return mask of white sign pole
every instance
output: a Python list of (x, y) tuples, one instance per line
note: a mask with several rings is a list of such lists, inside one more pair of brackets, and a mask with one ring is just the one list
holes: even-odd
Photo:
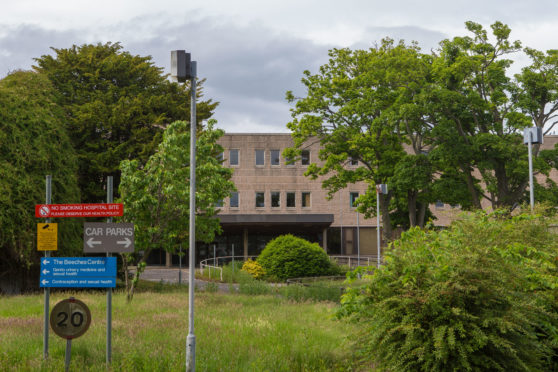
[(191, 61), (191, 109), (190, 132), (191, 136), (190, 141), (190, 193), (189, 234), (189, 323), (189, 332), (187, 337), (186, 354), (186, 372), (195, 372), (195, 345), (194, 322), (194, 298), (195, 276), (195, 219), (196, 205), (195, 201), (196, 181), (196, 129), (197, 125), (196, 120), (196, 61)]

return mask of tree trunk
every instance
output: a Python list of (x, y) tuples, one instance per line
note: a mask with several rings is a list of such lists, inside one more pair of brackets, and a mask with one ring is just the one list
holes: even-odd
[(408, 191), (408, 199), (407, 197), (408, 205), (408, 210), (410, 226), (413, 227), (417, 225), (417, 193), (412, 191)]
[(467, 187), (470, 193), (472, 199), (472, 203), (475, 209), (482, 209), (482, 208), (478, 192), (474, 186), (473, 177), (469, 168), (470, 167), (461, 166), (461, 168), (465, 176), (466, 180)]
[(420, 228), (424, 228), (425, 222), (425, 217), (427, 208), (427, 204), (425, 203), (419, 203), (420, 206), (418, 220), (418, 225)]

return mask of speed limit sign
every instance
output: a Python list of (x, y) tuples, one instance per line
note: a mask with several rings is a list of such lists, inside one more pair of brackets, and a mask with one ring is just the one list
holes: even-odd
[(91, 321), (91, 313), (86, 304), (79, 300), (72, 298), (65, 299), (57, 303), (52, 310), (50, 316), (50, 326), (57, 335), (68, 340), (76, 338), (84, 334), (89, 328)]

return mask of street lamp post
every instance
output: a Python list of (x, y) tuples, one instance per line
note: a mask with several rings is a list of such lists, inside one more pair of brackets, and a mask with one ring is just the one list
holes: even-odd
[(190, 132), (190, 184), (189, 205), (190, 209), (189, 220), (189, 323), (188, 321), (189, 328), (186, 345), (186, 371), (191, 372), (195, 371), (195, 345), (194, 322), (195, 253), (195, 211), (196, 206), (195, 202), (196, 182), (195, 172), (196, 168), (196, 89), (197, 62), (190, 60), (190, 53), (186, 53), (182, 50), (171, 51), (171, 76), (175, 77), (179, 82), (185, 82), (190, 79), (191, 85), (191, 109)]
[(381, 245), (380, 222), (380, 194), (386, 194), (388, 193), (387, 186), (386, 184), (378, 184), (377, 186), (376, 184), (377, 200), (377, 268), (381, 267), (380, 266), (381, 256)]
[(531, 212), (534, 208), (534, 183), (533, 176), (532, 153), (532, 144), (542, 144), (543, 142), (542, 128), (536, 127), (529, 128), (525, 128), (524, 133), (524, 144), (528, 144), (528, 153), (529, 175), (530, 198), (530, 202)]

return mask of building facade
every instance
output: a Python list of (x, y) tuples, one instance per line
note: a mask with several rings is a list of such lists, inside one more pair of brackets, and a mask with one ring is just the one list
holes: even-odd
[[(222, 155), (223, 165), (234, 170), (232, 179), (238, 190), (221, 203), (219, 217), (223, 233), (211, 244), (197, 243), (196, 261), (217, 256), (257, 256), (270, 240), (280, 235), (289, 233), (320, 244), (328, 254), (353, 255), (377, 255), (376, 217), (366, 219), (356, 211), (353, 202), (358, 196), (364, 194), (367, 188), (365, 183), (352, 184), (328, 198), (327, 191), (322, 188), (322, 179), (313, 180), (304, 175), (310, 163), (319, 163), (318, 154), (320, 147), (318, 140), (308, 144), (303, 151), (301, 158), (291, 164), (283, 157), (283, 151), (294, 145), (290, 134), (265, 134), (227, 133), (218, 141), (224, 150)], [(447, 226), (460, 211), (458, 207), (436, 202), (429, 207), (436, 218), (436, 225)], [(178, 264), (178, 256), (171, 256), (155, 252), (150, 264)], [(558, 142), (558, 136), (545, 136), (543, 148), (553, 148)], [(554, 168), (549, 177), (558, 181), (558, 174)], [(346, 167), (358, 167), (358, 162), (348, 161)], [(483, 207), (489, 208), (488, 200), (483, 200)], [(537, 176), (541, 181), (543, 176)]]
[[(219, 215), (224, 232), (220, 238), (223, 249), (232, 244), (238, 247), (234, 254), (257, 255), (271, 239), (280, 235), (290, 233), (320, 244), (330, 254), (357, 254), (358, 249), (363, 255), (376, 253), (376, 218), (366, 219), (356, 211), (353, 201), (365, 192), (367, 187), (365, 183), (358, 183), (336, 193), (331, 199), (327, 199), (327, 191), (322, 188), (320, 179), (312, 180), (304, 175), (309, 165), (318, 162), (319, 142), (311, 143), (303, 150), (301, 158), (290, 165), (282, 154), (285, 149), (294, 145), (290, 134), (226, 134), (218, 141), (224, 148), (223, 165), (234, 169), (233, 180), (237, 189), (228, 199), (224, 200)], [(358, 162), (348, 162), (347, 167), (358, 167)]]

